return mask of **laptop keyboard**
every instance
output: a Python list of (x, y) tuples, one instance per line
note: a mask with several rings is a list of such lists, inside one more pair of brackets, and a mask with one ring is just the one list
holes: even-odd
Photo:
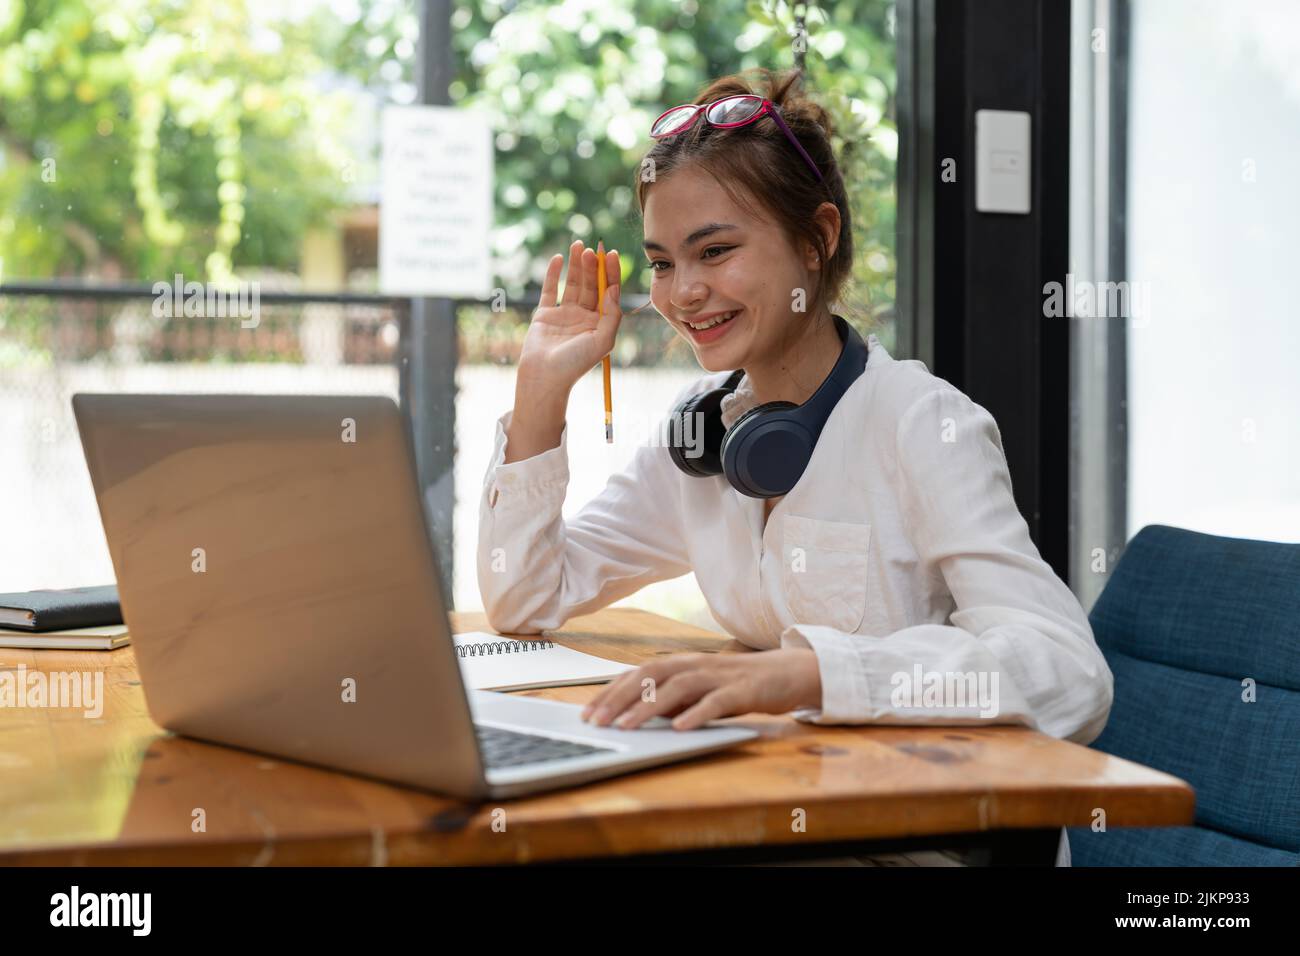
[(593, 753), (614, 752), (614, 748), (589, 745), (543, 736), (475, 724), (475, 730), (485, 767), (494, 769), (564, 759)]

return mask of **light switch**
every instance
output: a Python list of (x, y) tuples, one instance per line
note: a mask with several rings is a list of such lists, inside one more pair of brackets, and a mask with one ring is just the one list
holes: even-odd
[(977, 110), (975, 115), (976, 167), (976, 210), (982, 212), (1026, 214), (1030, 212), (1031, 152), (1031, 118), (1029, 113), (1021, 111)]

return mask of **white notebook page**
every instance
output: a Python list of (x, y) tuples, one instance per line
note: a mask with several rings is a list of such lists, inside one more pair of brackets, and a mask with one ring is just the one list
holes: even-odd
[(573, 650), (551, 642), (543, 635), (537, 635), (535, 640), (518, 640), (484, 632), (464, 632), (453, 636), (466, 688), (482, 690), (519, 690), (606, 682), (635, 667), (629, 665)]

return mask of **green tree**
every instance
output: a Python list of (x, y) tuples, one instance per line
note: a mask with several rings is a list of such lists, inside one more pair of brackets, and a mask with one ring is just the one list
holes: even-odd
[[(243, 266), (296, 267), (303, 232), (351, 200), (349, 183), (373, 174), (378, 154), (354, 155), (348, 133), (361, 120), (358, 103), (411, 102), (417, 25), (414, 0), (373, 0), (313, 5), (277, 16), (243, 0), (0, 0), (0, 255), (10, 276), (88, 275), (129, 279), (184, 274), (220, 278)], [(494, 257), (500, 282), (512, 295), (539, 281), (547, 258), (576, 237), (634, 251), (641, 241), (631, 185), (651, 120), (666, 107), (688, 100), (717, 75), (759, 66), (789, 68), (798, 54), (794, 7), (782, 0), (711, 3), (687, 0), (461, 0), (453, 10), (453, 103), (486, 112), (496, 132)], [(856, 256), (852, 305), (875, 316), (893, 304), (895, 147), (893, 6), (885, 0), (825, 0), (805, 12), (808, 88), (831, 112), (853, 204)], [(635, 255), (624, 257), (628, 291), (647, 290), (650, 277)]]
[(183, 3), (136, 0), (0, 0), (0, 251), (10, 275), (95, 275), (110, 278), (150, 278), (177, 271), (221, 281), (241, 264), (293, 268), (297, 263), (301, 234), (339, 204), (346, 153), (338, 144), (348, 121), (349, 98), (320, 90), (311, 80), (330, 68), (303, 29), (283, 29), (256, 17), (247, 0), (195, 0)]
[[(641, 246), (631, 176), (650, 141), (647, 131), (653, 118), (666, 107), (688, 101), (714, 77), (753, 67), (789, 68), (796, 63), (794, 8), (781, 1), (709, 4), (690, 0), (570, 0), (564, 3), (485, 1), (457, 6), (452, 23), (458, 70), (451, 91), (453, 101), (488, 113), (496, 132), (496, 254), (502, 280), (512, 293), (540, 280), (547, 258), (576, 237), (633, 251)], [(855, 225), (855, 306), (873, 316), (890, 307), (894, 297), (895, 160), (893, 6), (882, 0), (832, 0), (807, 7), (804, 59), (809, 89), (835, 118), (837, 152), (845, 166)], [(648, 290), (650, 274), (637, 255), (624, 257), (628, 290)]]

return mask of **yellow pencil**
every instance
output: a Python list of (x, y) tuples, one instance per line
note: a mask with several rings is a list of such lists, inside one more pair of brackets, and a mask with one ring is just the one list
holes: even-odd
[[(607, 443), (612, 443), (612, 403), (611, 380), (611, 361), (610, 354), (606, 354), (602, 360), (603, 381), (605, 409), (605, 434)], [(606, 266), (606, 256), (603, 245), (603, 240), (599, 240), (597, 251), (598, 273), (598, 315), (603, 316), (603, 307), (607, 289)]]

